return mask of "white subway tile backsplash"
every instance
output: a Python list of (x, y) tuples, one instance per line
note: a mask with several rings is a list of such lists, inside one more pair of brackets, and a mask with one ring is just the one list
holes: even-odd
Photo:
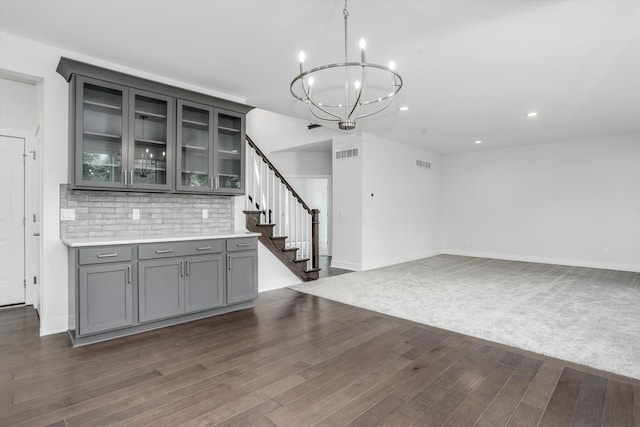
[[(76, 190), (70, 190), (68, 184), (62, 184), (60, 190), (60, 199), (61, 209), (74, 208), (76, 214), (75, 221), (60, 221), (60, 238), (111, 237), (142, 237), (181, 233), (188, 234), (222, 233), (233, 231), (233, 201), (231, 197), (182, 194), (165, 194), (151, 195), (147, 193)], [(140, 209), (140, 220), (132, 220), (132, 208)], [(202, 209), (208, 209), (209, 218), (202, 220)]]

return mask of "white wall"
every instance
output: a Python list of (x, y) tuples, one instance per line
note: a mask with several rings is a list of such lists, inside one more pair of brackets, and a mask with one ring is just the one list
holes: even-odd
[(640, 272), (640, 135), (628, 135), (513, 148), (443, 156), (442, 216), (443, 252), (476, 256), (627, 270)]
[(310, 122), (255, 108), (247, 114), (246, 127), (246, 132), (263, 152), (269, 156), (271, 152), (332, 139), (337, 136), (344, 135), (345, 133), (328, 127), (329, 125), (309, 130), (307, 126)]
[(362, 157), (354, 157), (342, 160), (335, 160), (335, 152), (355, 148), (362, 149), (362, 140), (358, 134), (333, 139), (333, 185), (332, 192), (333, 196), (332, 229), (332, 266), (343, 269), (362, 270), (362, 161)]
[(332, 175), (332, 167), (331, 152), (305, 152), (289, 151), (287, 152), (270, 152), (266, 153), (270, 160), (285, 177), (307, 175)]
[[(440, 254), (440, 156), (434, 153), (370, 135), (364, 133), (362, 144), (362, 260), (361, 268), (365, 270)], [(431, 169), (420, 168), (416, 166), (416, 160), (430, 161)]]
[(12, 80), (0, 77), (0, 129), (14, 129), (26, 131), (32, 134), (36, 126), (38, 114), (37, 105), (37, 92), (36, 85)]
[(67, 249), (59, 239), (60, 183), (67, 183), (68, 133), (68, 84), (55, 70), (62, 55), (104, 67), (219, 97), (225, 97), (238, 102), (245, 102), (241, 98), (226, 96), (217, 92), (114, 64), (15, 36), (7, 33), (0, 33), (0, 69), (29, 76), (42, 81), (42, 108), (43, 114), (42, 137), (42, 179), (43, 183), (42, 216), (42, 297), (40, 315), (40, 334), (44, 335), (66, 331), (68, 326), (68, 290)]

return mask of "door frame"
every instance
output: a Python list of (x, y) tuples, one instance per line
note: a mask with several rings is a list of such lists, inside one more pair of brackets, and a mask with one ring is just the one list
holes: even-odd
[[(333, 182), (332, 175), (317, 174), (307, 175), (293, 174), (295, 175), (288, 175), (286, 179), (292, 180), (299, 179), (297, 180), (310, 179), (326, 179), (328, 187), (327, 190), (327, 210), (326, 214), (327, 236), (327, 255), (332, 256), (332, 224), (333, 220), (332, 216), (333, 192)], [(320, 220), (322, 221), (324, 214), (321, 212)], [(315, 206), (311, 206), (312, 210)]]
[[(41, 117), (36, 127), (32, 132), (14, 129), (0, 128), (0, 135), (24, 140), (24, 150), (23, 155), (25, 159), (24, 168), (24, 209), (25, 225), (23, 229), (24, 249), (24, 277), (26, 281), (25, 292), (25, 305), (33, 305), (39, 312), (42, 295), (41, 287), (34, 283), (33, 277), (41, 283), (41, 269), (42, 253), (41, 230), (42, 194), (42, 182), (41, 175), (42, 167), (41, 130)], [(37, 174), (28, 174), (26, 170), (37, 171)], [(27, 162), (32, 162), (28, 169)], [(34, 234), (39, 234), (38, 239)], [(35, 223), (33, 220), (35, 215)], [(36, 260), (40, 260), (39, 264)]]

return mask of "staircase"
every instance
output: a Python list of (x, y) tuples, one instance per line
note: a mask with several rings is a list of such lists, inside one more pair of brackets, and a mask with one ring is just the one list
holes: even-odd
[(299, 278), (303, 281), (317, 280), (319, 275), (319, 245), (318, 232), (319, 210), (310, 208), (295, 191), (275, 167), (259, 149), (249, 136), (246, 136), (247, 184), (246, 208), (244, 212), (246, 216), (246, 228), (250, 231), (260, 233), (259, 240)]

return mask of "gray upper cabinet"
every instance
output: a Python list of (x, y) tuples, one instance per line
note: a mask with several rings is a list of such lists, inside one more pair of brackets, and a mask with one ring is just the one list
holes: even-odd
[(214, 137), (213, 126), (213, 107), (178, 99), (177, 155), (176, 189), (180, 191), (211, 192), (215, 189), (213, 170)]
[(214, 186), (215, 190), (227, 194), (244, 194), (245, 150), (245, 132), (244, 115), (228, 111), (220, 110), (216, 110), (214, 125), (215, 132), (214, 145), (214, 157), (215, 161), (214, 166), (215, 179)]
[(110, 188), (121, 188), (125, 186), (126, 171), (128, 159), (128, 88), (123, 86), (109, 83), (85, 77), (78, 77), (75, 81), (75, 149), (71, 150), (70, 167), (72, 178), (78, 186), (84, 186)]
[(129, 127), (132, 137), (129, 146), (129, 177), (128, 184), (129, 188), (142, 189), (171, 190), (173, 181), (174, 127), (175, 120), (174, 113), (174, 99), (169, 97), (138, 90), (130, 89), (130, 105), (134, 107), (132, 112), (129, 116)]
[(75, 79), (76, 88), (75, 93), (75, 147), (72, 151), (72, 175), (75, 181), (75, 186), (117, 189), (127, 189), (170, 190), (172, 186), (173, 173), (174, 130), (174, 100), (169, 97), (133, 89), (86, 77), (80, 76)]
[(253, 107), (106, 69), (66, 58), (61, 58), (57, 70), (70, 84), (70, 168), (69, 179), (72, 187), (95, 189), (151, 191), (173, 191), (231, 195), (244, 193), (245, 147), (245, 116)]

